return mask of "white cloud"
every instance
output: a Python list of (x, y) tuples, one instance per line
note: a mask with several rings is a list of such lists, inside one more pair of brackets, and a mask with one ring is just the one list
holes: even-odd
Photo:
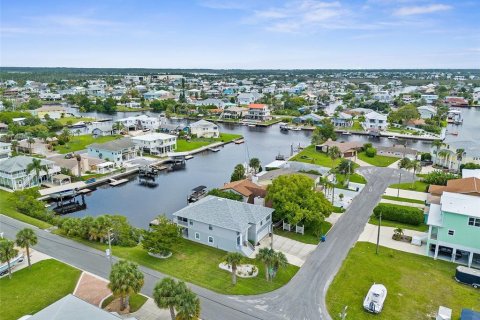
[(452, 9), (452, 7), (448, 5), (442, 4), (430, 4), (432, 5), (422, 6), (416, 6), (402, 7), (394, 11), (394, 15), (399, 16), (406, 16), (424, 14), (432, 13), (436, 12), (445, 11)]

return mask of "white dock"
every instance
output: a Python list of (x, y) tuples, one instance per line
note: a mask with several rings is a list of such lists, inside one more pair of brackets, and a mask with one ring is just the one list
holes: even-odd
[(108, 184), (111, 186), (117, 186), (125, 183), (128, 182), (128, 179), (124, 179), (116, 180), (111, 178), (110, 181), (112, 181)]

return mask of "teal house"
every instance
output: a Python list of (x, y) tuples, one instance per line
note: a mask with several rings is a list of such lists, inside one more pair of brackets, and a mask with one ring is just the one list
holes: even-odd
[(438, 203), (431, 203), (428, 212), (427, 223), (429, 227), (427, 242), (427, 254), (431, 256), (435, 259), (442, 258), (471, 267), (480, 267), (480, 196), (477, 195), (449, 192), (444, 191), (440, 197)]

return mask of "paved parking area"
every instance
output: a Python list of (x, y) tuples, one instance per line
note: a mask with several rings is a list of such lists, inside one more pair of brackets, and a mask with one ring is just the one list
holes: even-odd
[(107, 297), (112, 294), (110, 290), (107, 286), (108, 285), (108, 281), (104, 279), (86, 272), (83, 272), (80, 278), (74, 291), (74, 295), (83, 300), (91, 304), (96, 306), (100, 306), (100, 303)]
[(140, 309), (133, 313), (127, 315), (121, 316), (124, 318), (129, 318), (134, 317), (139, 320), (171, 320), (169, 309), (159, 309), (154, 302), (154, 299), (148, 298), (144, 305)]
[[(311, 244), (307, 244), (284, 237), (278, 235), (274, 235), (273, 246), (274, 250), (280, 251), (284, 253), (289, 263), (300, 267), (302, 266), (311, 252), (314, 251), (317, 246)], [(270, 237), (265, 237), (255, 249), (255, 255), (258, 253), (259, 249), (266, 247), (270, 247)]]
[[(422, 255), (426, 255), (426, 248), (424, 245), (420, 246), (413, 245), (405, 242), (393, 240), (392, 237), (394, 233), (393, 230), (396, 228), (390, 227), (381, 227), (380, 234), (380, 245), (386, 247), (406, 252)], [(377, 240), (378, 226), (367, 223), (364, 230), (357, 241), (371, 242), (376, 244)], [(426, 236), (426, 233), (418, 231), (404, 229), (404, 235), (409, 236)]]

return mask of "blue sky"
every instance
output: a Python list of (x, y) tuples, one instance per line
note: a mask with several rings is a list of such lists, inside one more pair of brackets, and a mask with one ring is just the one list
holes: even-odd
[(363, 0), (341, 1), (291, 0), (282, 1), (266, 0), (114, 0), (51, 1), (45, 0), (2, 1), (0, 12), (1, 48), (0, 65), (5, 66), (119, 67), (176, 68), (442, 68), (480, 68), (480, 0), (437, 1), (421, 0)]

